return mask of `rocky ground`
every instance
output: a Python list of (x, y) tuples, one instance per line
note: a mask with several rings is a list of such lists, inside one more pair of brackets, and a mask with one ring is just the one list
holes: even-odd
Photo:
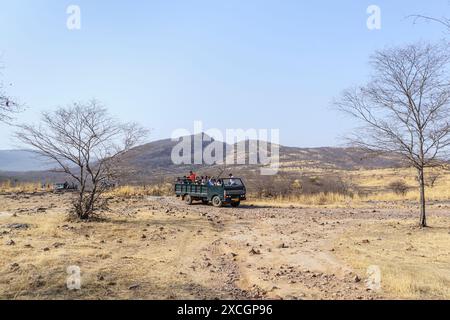
[[(30, 298), (49, 299), (115, 299), (120, 298), (143, 299), (380, 299), (387, 297), (381, 292), (374, 292), (367, 288), (363, 274), (358, 274), (337, 255), (340, 234), (366, 223), (390, 219), (405, 220), (413, 218), (413, 207), (394, 209), (387, 205), (370, 208), (309, 208), (293, 207), (285, 208), (245, 206), (238, 208), (216, 208), (199, 204), (188, 206), (175, 197), (149, 197), (112, 200), (110, 212), (97, 221), (80, 223), (66, 218), (71, 195), (40, 194), (28, 195), (0, 194), (0, 299), (26, 299)], [(78, 265), (81, 271), (81, 290), (67, 290), (67, 266)], [(434, 215), (447, 216), (446, 205), (438, 204), (432, 209)]]

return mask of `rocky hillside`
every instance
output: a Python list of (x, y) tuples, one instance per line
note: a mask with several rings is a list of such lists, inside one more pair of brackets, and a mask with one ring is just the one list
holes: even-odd
[[(369, 156), (360, 149), (350, 148), (334, 148), (330, 147), (318, 148), (303, 148), (280, 146), (280, 170), (287, 173), (313, 169), (336, 170), (349, 170), (394, 167), (402, 166), (397, 157), (375, 157)], [(172, 151), (177, 142), (170, 139), (165, 139), (139, 146), (126, 153), (121, 160), (121, 165), (125, 172), (124, 181), (132, 183), (145, 183), (158, 182), (185, 174), (190, 170), (195, 170), (208, 175), (216, 175), (223, 171), (224, 166), (188, 165), (175, 165), (171, 158)], [(22, 151), (0, 151), (0, 178), (9, 179), (13, 177), (22, 180), (37, 179), (41, 180), (45, 178), (56, 179), (55, 175), (45, 171), (49, 165), (28, 152)], [(226, 170), (232, 170), (242, 175), (248, 172), (255, 172), (259, 169), (260, 165), (249, 165), (247, 160), (247, 164), (227, 166)], [(246, 159), (249, 157), (248, 141), (246, 147)], [(226, 150), (227, 145), (221, 141), (219, 144)], [(204, 142), (203, 147), (209, 146), (210, 142)]]

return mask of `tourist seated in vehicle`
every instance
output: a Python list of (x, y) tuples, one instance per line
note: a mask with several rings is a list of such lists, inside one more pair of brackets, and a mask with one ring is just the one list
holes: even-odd
[(232, 173), (230, 173), (229, 176), (229, 183), (230, 185), (234, 185), (236, 184), (236, 180), (235, 182), (234, 177)]
[(195, 183), (197, 179), (197, 175), (192, 171), (190, 171), (188, 178), (192, 183)]

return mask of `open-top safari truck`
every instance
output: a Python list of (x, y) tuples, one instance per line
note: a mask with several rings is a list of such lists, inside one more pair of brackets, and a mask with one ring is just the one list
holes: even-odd
[(68, 182), (63, 182), (65, 183), (55, 183), (53, 186), (53, 192), (57, 193), (70, 192), (74, 192), (78, 191), (78, 186), (74, 183), (69, 184)]
[(186, 180), (175, 182), (175, 193), (177, 197), (181, 197), (187, 204), (191, 205), (195, 201), (201, 201), (205, 204), (212, 203), (213, 206), (218, 207), (229, 204), (234, 207), (238, 207), (242, 201), (246, 200), (246, 189), (244, 184), (240, 178), (226, 178), (217, 180), (222, 182), (211, 185), (209, 184), (197, 184)]

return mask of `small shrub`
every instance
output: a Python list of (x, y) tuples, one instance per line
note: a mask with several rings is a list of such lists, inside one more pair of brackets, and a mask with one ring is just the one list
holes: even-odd
[(388, 186), (388, 188), (396, 194), (399, 195), (406, 195), (406, 194), (409, 189), (408, 185), (402, 180), (392, 181)]

